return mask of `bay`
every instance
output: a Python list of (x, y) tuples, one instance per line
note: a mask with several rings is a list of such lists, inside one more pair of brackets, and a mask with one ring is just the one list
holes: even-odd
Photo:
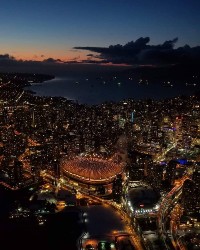
[(109, 78), (105, 79), (92, 77), (93, 78), (79, 77), (74, 77), (62, 76), (60, 77), (56, 77), (52, 80), (46, 81), (42, 83), (31, 85), (28, 89), (34, 92), (39, 96), (64, 97), (70, 100), (78, 101), (78, 103), (92, 105), (100, 104), (104, 102), (108, 102), (111, 101), (116, 102), (127, 99), (131, 98), (136, 99), (148, 99), (146, 98), (157, 99), (170, 98), (182, 95), (188, 95), (192, 94), (196, 91), (200, 90), (199, 84), (196, 87), (192, 86), (187, 86), (182, 83), (173, 83), (173, 86), (165, 86), (161, 83), (140, 84), (136, 81), (127, 79), (114, 79)]

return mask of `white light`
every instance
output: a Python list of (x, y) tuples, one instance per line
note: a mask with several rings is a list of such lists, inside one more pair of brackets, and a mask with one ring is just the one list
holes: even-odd
[(111, 243), (110, 247), (111, 245), (111, 249), (115, 249), (115, 247), (114, 243)]
[(155, 204), (157, 205), (153, 208), (156, 210), (160, 209), (159, 208), (159, 204)]
[(85, 239), (89, 238), (89, 233), (88, 232), (86, 233), (85, 234), (83, 237)]

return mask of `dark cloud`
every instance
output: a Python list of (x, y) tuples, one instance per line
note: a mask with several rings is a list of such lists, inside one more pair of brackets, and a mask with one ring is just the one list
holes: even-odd
[(178, 38), (171, 40), (166, 41), (162, 44), (154, 45), (149, 45), (150, 39), (149, 37), (141, 37), (135, 41), (131, 41), (124, 45), (116, 44), (118, 45), (112, 45), (108, 47), (75, 47), (76, 50), (87, 50), (91, 52), (98, 53), (98, 55), (91, 54), (87, 55), (92, 62), (91, 57), (93, 57), (93, 59), (97, 58), (104, 61), (104, 62), (118, 64), (127, 64), (131, 65), (140, 64), (144, 65), (147, 64), (152, 64), (156, 65), (165, 64), (174, 64), (186, 62), (191, 63), (200, 63), (200, 48), (199, 46), (191, 48), (190, 46), (186, 45), (184, 47), (174, 48), (175, 45), (178, 40)]
[(49, 58), (45, 59), (41, 62), (48, 63), (63, 63), (63, 61), (59, 59)]
[(76, 56), (78, 57), (74, 57), (70, 59), (68, 59), (70, 60), (65, 63), (70, 62), (76, 61), (78, 63), (79, 58), (80, 60), (80, 56)]
[[(12, 56), (8, 54), (0, 54), (0, 72), (12, 72), (31, 73), (52, 74), (62, 76), (60, 75), (65, 75), (67, 74), (73, 77), (77, 77), (77, 75), (86, 77), (89, 75), (87, 74), (92, 74), (95, 72), (104, 72), (112, 70), (112, 66), (106, 65), (106, 66), (99, 63), (95, 61), (87, 60), (81, 62), (80, 64), (80, 60), (63, 61), (59, 59), (48, 58), (48, 59), (42, 61), (34, 60), (18, 60), (16, 59)], [(121, 67), (122, 70), (125, 67)]]
[(12, 72), (45, 72), (49, 72), (53, 71), (57, 66), (58, 71), (60, 66), (60, 65), (64, 64), (62, 60), (58, 59), (49, 58), (42, 61), (38, 61), (36, 56), (35, 55), (33, 60), (18, 60), (12, 56), (8, 54), (0, 54), (0, 71), (3, 72), (7, 71)]
[[(11, 64), (14, 63), (12, 64), (19, 63), (21, 64), (26, 63), (34, 63), (38, 64), (43, 63), (63, 63), (65, 62), (60, 59), (49, 58), (42, 60), (44, 61), (30, 60), (18, 60), (14, 57), (8, 54), (0, 54), (0, 62), (1, 66), (2, 64), (10, 62)], [(39, 57), (36, 55), (34, 55), (33, 58), (36, 59)], [(44, 57), (44, 55), (41, 55), (41, 57)]]
[(134, 65), (162, 65), (183, 64), (200, 65), (200, 46), (192, 47), (188, 45), (182, 46), (184, 47), (175, 48), (175, 45), (178, 40), (177, 38), (170, 40), (164, 42), (164, 43), (156, 45), (149, 45), (150, 39), (149, 37), (141, 37), (135, 41), (131, 41), (124, 45), (116, 44), (118, 45), (112, 45), (108, 47), (75, 47), (76, 51), (83, 50), (87, 50), (91, 52), (87, 56), (86, 60), (81, 60), (79, 55), (66, 61), (59, 59), (49, 58), (45, 59), (44, 55), (40, 55), (38, 58), (42, 58), (42, 61), (38, 61), (36, 57), (32, 60), (18, 60), (11, 55), (7, 54), (0, 54), (0, 71), (25, 72), (39, 72), (43, 73), (50, 72), (65, 72), (69, 69), (73, 71), (73, 70), (79, 68), (86, 69), (92, 68), (92, 69), (100, 67), (102, 65), (107, 64), (107, 68), (111, 64), (119, 64), (123, 66), (123, 64)]
[(15, 60), (15, 58), (14, 57), (9, 55), (10, 54), (0, 54), (0, 58), (1, 62), (3, 59), (3, 61), (8, 60)]
[(95, 60), (89, 59), (85, 60), (81, 60), (83, 61), (80, 63), (90, 64), (102, 64), (107, 63), (107, 60), (97, 60), (93, 59)]

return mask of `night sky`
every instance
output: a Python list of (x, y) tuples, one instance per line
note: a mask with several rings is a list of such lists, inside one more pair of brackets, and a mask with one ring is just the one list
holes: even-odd
[[(174, 48), (183, 47), (186, 43), (192, 47), (200, 45), (200, 0), (171, 0), (165, 1), (149, 0), (57, 0), (1, 0), (0, 13), (0, 59), (25, 60), (42, 61), (52, 59), (59, 59), (64, 62), (68, 61), (79, 62), (83, 61), (87, 59), (91, 60), (95, 59), (94, 54), (99, 50), (90, 50), (91, 47), (105, 47), (118, 44), (124, 45), (131, 41), (135, 41), (141, 37), (150, 37), (149, 45), (158, 45), (170, 40), (177, 38), (179, 39), (173, 44)], [(87, 46), (88, 50), (81, 50)], [(107, 62), (113, 62), (111, 59)], [(102, 58), (106, 60), (104, 55)], [(88, 53), (91, 56), (87, 57)]]

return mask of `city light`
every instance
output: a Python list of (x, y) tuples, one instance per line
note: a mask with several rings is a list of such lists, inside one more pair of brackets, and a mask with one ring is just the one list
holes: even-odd
[(67, 159), (63, 159), (61, 164), (63, 172), (64, 173), (69, 176), (71, 176), (79, 180), (79, 179), (83, 181), (90, 182), (98, 182), (96, 183), (110, 182), (117, 176), (115, 175), (122, 173), (123, 169), (123, 165), (120, 163), (116, 163), (110, 160), (105, 160), (101, 158), (93, 157), (77, 157), (71, 160)]
[[(192, 244), (198, 246), (199, 215), (200, 161), (199, 119), (200, 115), (199, 104), (199, 99), (196, 95), (158, 100), (136, 100), (130, 99), (90, 106), (62, 98), (38, 96), (24, 89), (27, 82), (32, 83), (52, 79), (52, 76), (34, 75), (1, 74), (0, 91), (0, 180), (2, 192), (7, 191), (13, 193), (13, 206), (9, 205), (8, 218), (14, 224), (32, 219), (42, 229), (51, 224), (51, 218), (58, 218), (71, 211), (78, 214), (78, 224), (77, 228), (82, 227), (84, 232), (79, 239), (80, 248), (108, 247), (115, 249), (122, 245), (130, 243), (136, 250), (147, 249), (169, 249), (172, 245), (176, 248), (184, 249), (182, 246)], [(90, 227), (93, 206), (98, 213), (98, 208), (110, 210), (125, 230), (110, 230), (110, 235), (103, 235), (102, 239), (93, 237)], [(150, 85), (150, 80), (145, 77), (139, 77), (139, 84)], [(171, 88), (175, 86), (175, 82), (165, 79), (164, 84)], [(125, 83), (116, 77), (115, 85), (120, 85), (120, 89), (124, 87)], [(111, 242), (106, 241), (105, 237), (113, 237)], [(86, 82), (91, 82), (90, 78), (86, 78)], [(103, 222), (101, 215), (99, 223)], [(126, 76), (129, 80), (134, 78)]]

